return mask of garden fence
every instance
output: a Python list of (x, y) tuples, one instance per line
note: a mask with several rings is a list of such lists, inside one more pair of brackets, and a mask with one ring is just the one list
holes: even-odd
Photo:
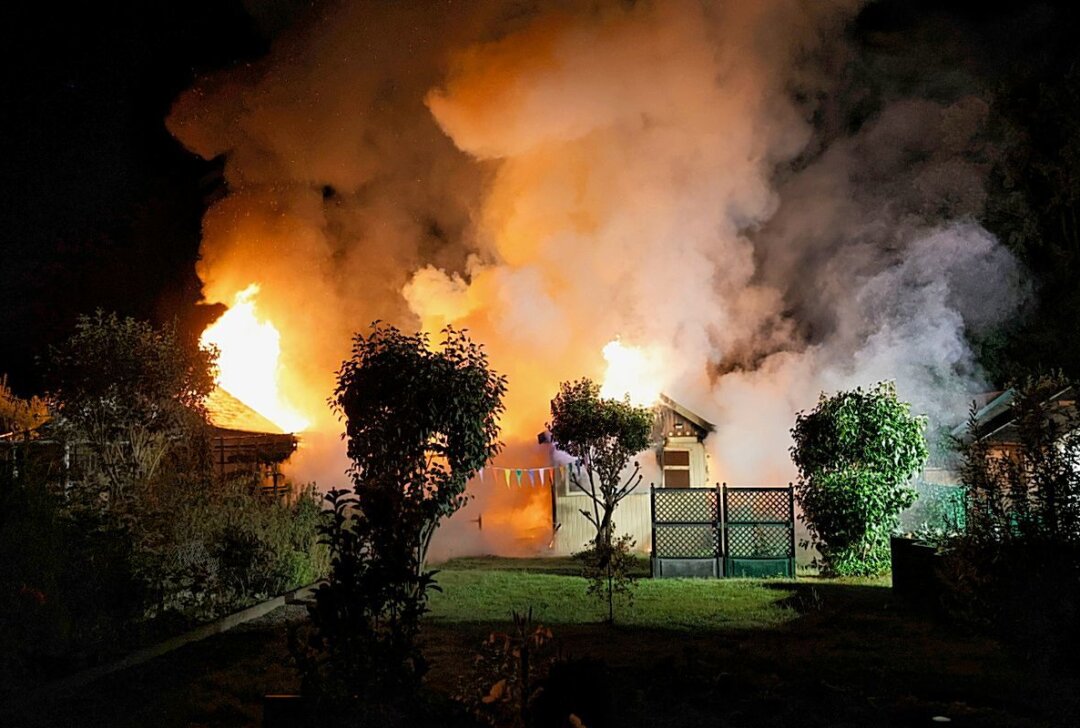
[(652, 521), (652, 573), (657, 577), (692, 576), (733, 577), (795, 576), (794, 501), (791, 487), (730, 487), (726, 483), (709, 488), (651, 488)]

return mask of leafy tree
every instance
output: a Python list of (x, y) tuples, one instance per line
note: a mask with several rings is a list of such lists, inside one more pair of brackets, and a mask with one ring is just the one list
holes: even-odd
[[(618, 504), (638, 486), (642, 479), (639, 463), (635, 461), (632, 473), (624, 480), (621, 475), (633, 457), (651, 446), (655, 413), (650, 408), (636, 407), (627, 400), (600, 399), (598, 384), (588, 379), (561, 383), (560, 391), (551, 402), (552, 421), (550, 429), (555, 446), (577, 459), (580, 469), (570, 468), (574, 484), (589, 497), (591, 508), (580, 511), (596, 530), (591, 552), (585, 554), (587, 574), (603, 587), (589, 590), (607, 595), (609, 622), (614, 620), (613, 598), (616, 591), (624, 591), (626, 555), (631, 544), (623, 539), (615, 540), (613, 516)], [(583, 484), (580, 477), (582, 471), (588, 480)]]
[(376, 322), (368, 335), (356, 335), (351, 358), (340, 368), (333, 406), (345, 419), (353, 489), (328, 494), (334, 517), (323, 533), (331, 554), (331, 575), (318, 591), (311, 611), (313, 628), (304, 660), (308, 688), (341, 706), (356, 694), (383, 706), (413, 691), (426, 666), (414, 642), (435, 572), (425, 570), (427, 551), (439, 523), (465, 505), (467, 481), (502, 448), (496, 436), (507, 381), (489, 368), (484, 350), (463, 333), (447, 327), (441, 346), (432, 349), (426, 334), (408, 335)]
[(109, 486), (110, 503), (130, 493), (130, 488), (148, 485), (168, 452), (178, 445), (188, 445), (206, 422), (205, 399), (213, 387), (217, 351), (200, 347), (195, 340), (182, 338), (172, 326), (157, 328), (149, 323), (98, 311), (92, 316), (79, 316), (73, 334), (60, 345), (51, 349), (46, 363), (49, 388), (48, 398), (58, 427), (71, 441), (89, 446)]
[(822, 394), (814, 411), (797, 413), (791, 455), (800, 474), (794, 490), (811, 537), (810, 542), (820, 551), (825, 572), (837, 575), (866, 575), (886, 572), (889, 567), (889, 535), (899, 523), (899, 512), (914, 502), (916, 492), (905, 484), (924, 464), (928, 455), (924, 435), (925, 419), (911, 415), (909, 405), (898, 400), (894, 383), (884, 381), (867, 390), (842, 391), (831, 397)]

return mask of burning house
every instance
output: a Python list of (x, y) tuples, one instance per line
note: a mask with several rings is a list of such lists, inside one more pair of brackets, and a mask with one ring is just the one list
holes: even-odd
[(211, 426), (210, 434), (213, 463), (218, 475), (223, 478), (246, 476), (252, 478), (265, 493), (277, 496), (287, 495), (287, 486), (281, 467), (297, 449), (299, 442), (297, 435), (283, 432), (279, 427), (219, 387), (212, 391), (206, 402)]

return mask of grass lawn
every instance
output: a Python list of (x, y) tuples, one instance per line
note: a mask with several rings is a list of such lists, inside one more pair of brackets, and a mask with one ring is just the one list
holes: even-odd
[[(802, 577), (794, 581), (641, 579), (633, 607), (619, 609), (615, 628), (600, 623), (601, 606), (587, 598), (574, 561), (566, 559), (520, 560), (487, 558), (459, 560), (438, 566), (443, 593), (434, 595), (421, 643), (431, 665), (426, 684), (439, 693), (454, 695), (472, 675), (474, 656), (490, 631), (507, 627), (510, 609), (533, 607), (536, 618), (552, 628), (561, 655), (597, 666), (587, 676), (588, 689), (608, 706), (606, 720), (592, 721), (589, 728), (656, 726), (930, 726), (934, 716), (948, 717), (955, 726), (1071, 726), (1080, 724), (1080, 681), (1075, 674), (1043, 674), (987, 639), (962, 633), (940, 621), (915, 613), (893, 600), (888, 580), (828, 580)], [(297, 691), (300, 679), (289, 661), (283, 621), (304, 619), (303, 609), (292, 607), (290, 612), (189, 646), (137, 668), (117, 673), (73, 694), (52, 696), (46, 704), (20, 706), (13, 712), (0, 711), (0, 726), (236, 726), (260, 724), (262, 694)]]
[[(580, 577), (557, 573), (564, 567), (556, 566), (556, 573), (537, 573), (512, 566), (511, 570), (500, 570), (490, 565), (472, 567), (466, 564), (464, 569), (452, 564), (436, 577), (444, 592), (433, 594), (430, 620), (440, 623), (506, 622), (514, 609), (522, 613), (531, 607), (536, 620), (549, 625), (600, 623), (606, 615), (606, 606), (586, 594), (587, 581)], [(637, 583), (632, 604), (616, 604), (616, 620), (620, 625), (638, 627), (680, 630), (713, 630), (775, 627), (797, 617), (797, 611), (783, 603), (795, 593), (782, 582), (773, 583), (750, 580), (667, 579), (662, 580), (642, 579)]]

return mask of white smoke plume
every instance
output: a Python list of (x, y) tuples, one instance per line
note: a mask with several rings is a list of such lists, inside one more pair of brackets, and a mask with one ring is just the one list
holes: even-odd
[[(282, 331), (288, 393), (318, 421), (310, 441), (335, 440), (339, 428), (323, 407), (351, 334), (375, 318), (434, 331), (448, 322), (467, 329), (488, 347), (494, 367), (510, 377), (503, 464), (541, 466), (547, 454), (535, 444), (559, 381), (603, 374), (602, 347), (616, 336), (661, 363), (660, 388), (720, 427), (712, 442), (712, 478), (758, 485), (791, 478), (788, 432), (796, 410), (814, 405), (818, 392), (896, 378), (901, 394), (941, 422), (964, 412), (969, 394), (985, 386), (966, 339), (1010, 317), (1026, 291), (1015, 259), (973, 221), (982, 207), (984, 166), (977, 147), (986, 107), (975, 98), (944, 105), (899, 99), (853, 136), (823, 133), (810, 121), (835, 87), (831, 72), (847, 55), (843, 32), (859, 3), (782, 0), (748, 3), (660, 0), (655, 2), (529, 3), (346, 3), (276, 41), (272, 55), (256, 66), (212, 76), (178, 100), (168, 125), (183, 143), (206, 158), (224, 153), (229, 194), (208, 212), (200, 271), (209, 301), (226, 301), (252, 281), (262, 284), (261, 304)], [(477, 488), (478, 502), (456, 521), (452, 551), (506, 550), (546, 542), (547, 494)], [(339, 450), (326, 445), (301, 464), (322, 479), (344, 470)], [(468, 522), (483, 511), (483, 532)]]

